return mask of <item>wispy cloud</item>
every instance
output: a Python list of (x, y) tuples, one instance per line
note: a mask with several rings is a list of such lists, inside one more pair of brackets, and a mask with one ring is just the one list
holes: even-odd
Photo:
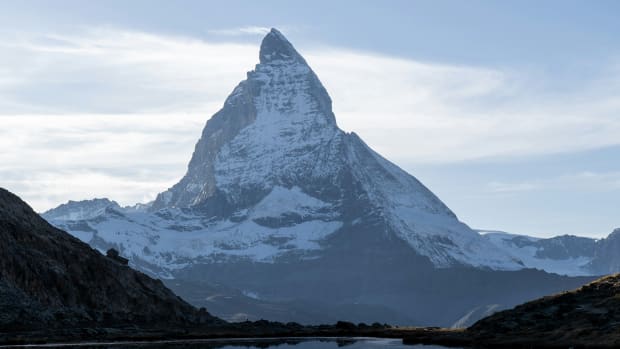
[(605, 172), (586, 171), (562, 176), (556, 181), (558, 188), (563, 189), (593, 191), (602, 191), (607, 192), (620, 190), (620, 172), (615, 171)]
[[(119, 170), (126, 166), (146, 169), (140, 181), (149, 183), (148, 195), (163, 189), (181, 176), (205, 121), (222, 105), (225, 98), (258, 60), (258, 45), (211, 41), (122, 30), (94, 29), (77, 34), (57, 34), (10, 36), (0, 38), (0, 144), (1, 177), (6, 182), (8, 172), (27, 171), (31, 179), (19, 183), (19, 178), (12, 177), (11, 187), (30, 194), (25, 196), (40, 210), (65, 200), (106, 194), (126, 204), (144, 199), (145, 188), (132, 185), (136, 178)], [(340, 48), (318, 47), (299, 47), (330, 92), (338, 122), (345, 130), (357, 132), (373, 147), (391, 159), (411, 163), (451, 163), (483, 158), (539, 155), (583, 150), (620, 144), (620, 70), (609, 67), (604, 79), (587, 81), (575, 88), (555, 91), (539, 77), (526, 71), (429, 63)], [(84, 176), (84, 185), (67, 186), (65, 195), (56, 194), (54, 201), (42, 197), (52, 189), (55, 178), (59, 184), (68, 175), (60, 169), (84, 169), (110, 179), (89, 187)], [(524, 184), (495, 183), (495, 191), (534, 190)], [(241, 33), (263, 33), (267, 28), (248, 27), (234, 30)], [(36, 180), (36, 173), (41, 174), (45, 180)]]
[(526, 192), (536, 190), (541, 188), (540, 184), (536, 183), (528, 182), (518, 182), (514, 183), (498, 182), (489, 182), (488, 187), (492, 192), (503, 193)]
[(544, 191), (583, 192), (607, 192), (620, 190), (620, 172), (613, 171), (607, 172), (581, 171), (583, 172), (570, 173), (548, 178), (526, 181), (508, 182), (494, 181), (487, 184), (488, 191), (495, 193), (515, 193), (537, 191)]
[(216, 35), (232, 36), (255, 35), (263, 35), (267, 34), (271, 29), (267, 27), (255, 26), (246, 26), (245, 27), (222, 29), (217, 29), (209, 30), (208, 33)]
[(38, 112), (57, 113), (127, 113), (151, 111), (214, 111), (228, 93), (253, 65), (258, 54), (251, 45), (231, 43), (211, 43), (195, 39), (163, 36), (144, 33), (113, 30), (95, 29), (79, 35), (48, 35), (24, 37), (18, 40), (9, 37), (4, 39), (0, 45), (0, 69), (0, 85), (0, 114), (13, 114)]
[(22, 196), (37, 210), (44, 210), (71, 199), (76, 200), (97, 197), (110, 197), (125, 205), (152, 200), (157, 193), (170, 186), (182, 176), (191, 155), (192, 149), (201, 132), (204, 122), (200, 115), (184, 114), (73, 114), (57, 115), (41, 114), (23, 115), (0, 115), (0, 166), (0, 185), (14, 191)]
[(543, 88), (545, 84), (537, 77), (526, 72), (433, 64), (362, 54), (340, 52), (317, 62), (316, 66), (322, 68), (325, 83), (333, 95), (340, 122), (345, 128), (360, 133), (370, 144), (396, 159), (411, 162), (430, 163), (464, 161), (487, 158), (540, 155), (586, 150), (620, 144), (620, 117), (620, 74), (608, 75), (607, 81), (597, 80), (584, 82), (579, 88), (568, 89), (562, 93)]

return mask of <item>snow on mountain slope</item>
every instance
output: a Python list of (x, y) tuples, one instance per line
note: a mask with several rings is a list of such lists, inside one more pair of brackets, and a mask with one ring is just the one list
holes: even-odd
[(502, 232), (490, 232), (480, 231), (484, 237), (500, 250), (507, 254), (512, 255), (522, 261), (525, 267), (538, 269), (562, 275), (579, 276), (594, 275), (595, 273), (588, 267), (593, 258), (596, 247), (596, 240), (587, 238), (566, 235), (545, 239), (521, 235), (510, 234)]
[(369, 148), (360, 138), (353, 134), (351, 138), (354, 145), (350, 154), (353, 171), (360, 181), (374, 206), (385, 216), (388, 223), (398, 236), (409, 243), (416, 251), (429, 258), (437, 267), (446, 267), (457, 264), (512, 270), (522, 268), (520, 261), (496, 249), (478, 234), (457, 219), (456, 215), (419, 181)]
[(120, 209), (117, 205), (93, 215), (70, 215), (59, 211), (62, 206), (43, 215), (53, 223), (84, 238), (96, 246), (116, 246), (125, 256), (168, 271), (178, 269), (193, 263), (207, 263), (239, 258), (272, 263), (282, 257), (318, 258), (327, 238), (343, 230), (354, 231), (360, 227), (373, 227), (376, 235), (400, 239), (418, 254), (426, 257), (437, 267), (460, 265), (511, 270), (523, 268), (521, 262), (458, 220), (455, 214), (419, 181), (372, 150), (354, 133), (346, 133), (338, 128), (328, 93), (307, 63), (279, 31), (273, 29), (263, 40), (259, 53), (260, 62), (233, 91), (220, 110), (208, 121), (196, 146), (186, 174), (176, 185), (164, 192), (145, 210)]
[[(290, 190), (279, 187), (250, 210), (240, 213), (247, 219), (239, 220), (236, 215), (226, 220), (211, 220), (201, 215), (192, 214), (191, 211), (174, 208), (160, 210), (154, 213), (137, 212), (121, 209), (109, 209), (99, 216), (79, 221), (67, 220), (49, 220), (57, 226), (79, 236), (86, 242), (103, 251), (110, 247), (114, 247), (133, 261), (145, 262), (158, 268), (160, 277), (170, 277), (169, 271), (185, 268), (188, 264), (199, 262), (220, 262), (232, 259), (243, 259), (261, 262), (273, 263), (279, 256), (293, 253), (302, 258), (312, 258), (311, 252), (320, 248), (320, 240), (340, 228), (342, 223), (336, 220), (329, 220), (330, 215), (318, 212), (330, 205), (301, 193), (296, 187)], [(300, 215), (308, 219), (298, 224), (279, 224), (276, 228), (268, 225), (270, 219), (280, 223), (287, 218), (296, 215)]]
[[(288, 214), (295, 214), (304, 217), (316, 215), (322, 210), (328, 210), (331, 205), (308, 195), (302, 192), (299, 187), (295, 187), (288, 189), (277, 186), (252, 209), (251, 216), (257, 219), (275, 217), (273, 218), (283, 217)], [(283, 209), (286, 208), (285, 213)]]

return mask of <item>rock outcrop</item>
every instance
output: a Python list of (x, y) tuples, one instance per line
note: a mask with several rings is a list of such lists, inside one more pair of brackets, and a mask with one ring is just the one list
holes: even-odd
[(594, 256), (588, 267), (592, 270), (600, 275), (612, 273), (616, 273), (620, 271), (620, 253), (617, 252), (620, 251), (620, 228), (617, 228), (605, 238), (597, 241), (597, 247), (595, 251)]

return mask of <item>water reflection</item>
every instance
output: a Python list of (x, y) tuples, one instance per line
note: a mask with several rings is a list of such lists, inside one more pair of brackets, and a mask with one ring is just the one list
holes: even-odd
[(47, 346), (45, 347), (64, 348), (97, 349), (217, 349), (267, 348), (274, 349), (332, 349), (336, 348), (359, 349), (379, 349), (383, 348), (396, 349), (434, 349), (447, 348), (442, 346), (410, 345), (404, 345), (400, 339), (355, 338), (316, 338), (302, 339), (298, 338), (270, 339), (254, 339), (218, 340), (169, 341), (145, 343), (109, 343), (89, 344), (58, 346)]

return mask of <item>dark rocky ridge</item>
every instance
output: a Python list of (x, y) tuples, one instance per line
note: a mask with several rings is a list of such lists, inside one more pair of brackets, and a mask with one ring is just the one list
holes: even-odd
[(179, 325), (184, 324), (215, 323), (220, 322), (203, 310), (199, 311), (178, 297), (163, 285), (161, 281), (155, 280), (116, 261), (106, 257), (71, 235), (53, 227), (40, 217), (24, 202), (12, 193), (0, 188), (0, 329), (6, 331), (42, 328), (100, 325)]
[(473, 341), (489, 346), (500, 345), (518, 347), (546, 347), (581, 346), (594, 347), (598, 346), (615, 347), (620, 346), (620, 274), (615, 274), (590, 283), (575, 290), (546, 297), (518, 306), (513, 309), (500, 312), (479, 321), (466, 331)]
[(484, 318), (465, 330), (450, 330), (438, 328), (411, 328), (402, 335), (404, 344), (433, 344), (451, 347), (494, 348), (620, 348), (620, 273), (596, 280), (575, 290), (544, 297), (495, 314)]

